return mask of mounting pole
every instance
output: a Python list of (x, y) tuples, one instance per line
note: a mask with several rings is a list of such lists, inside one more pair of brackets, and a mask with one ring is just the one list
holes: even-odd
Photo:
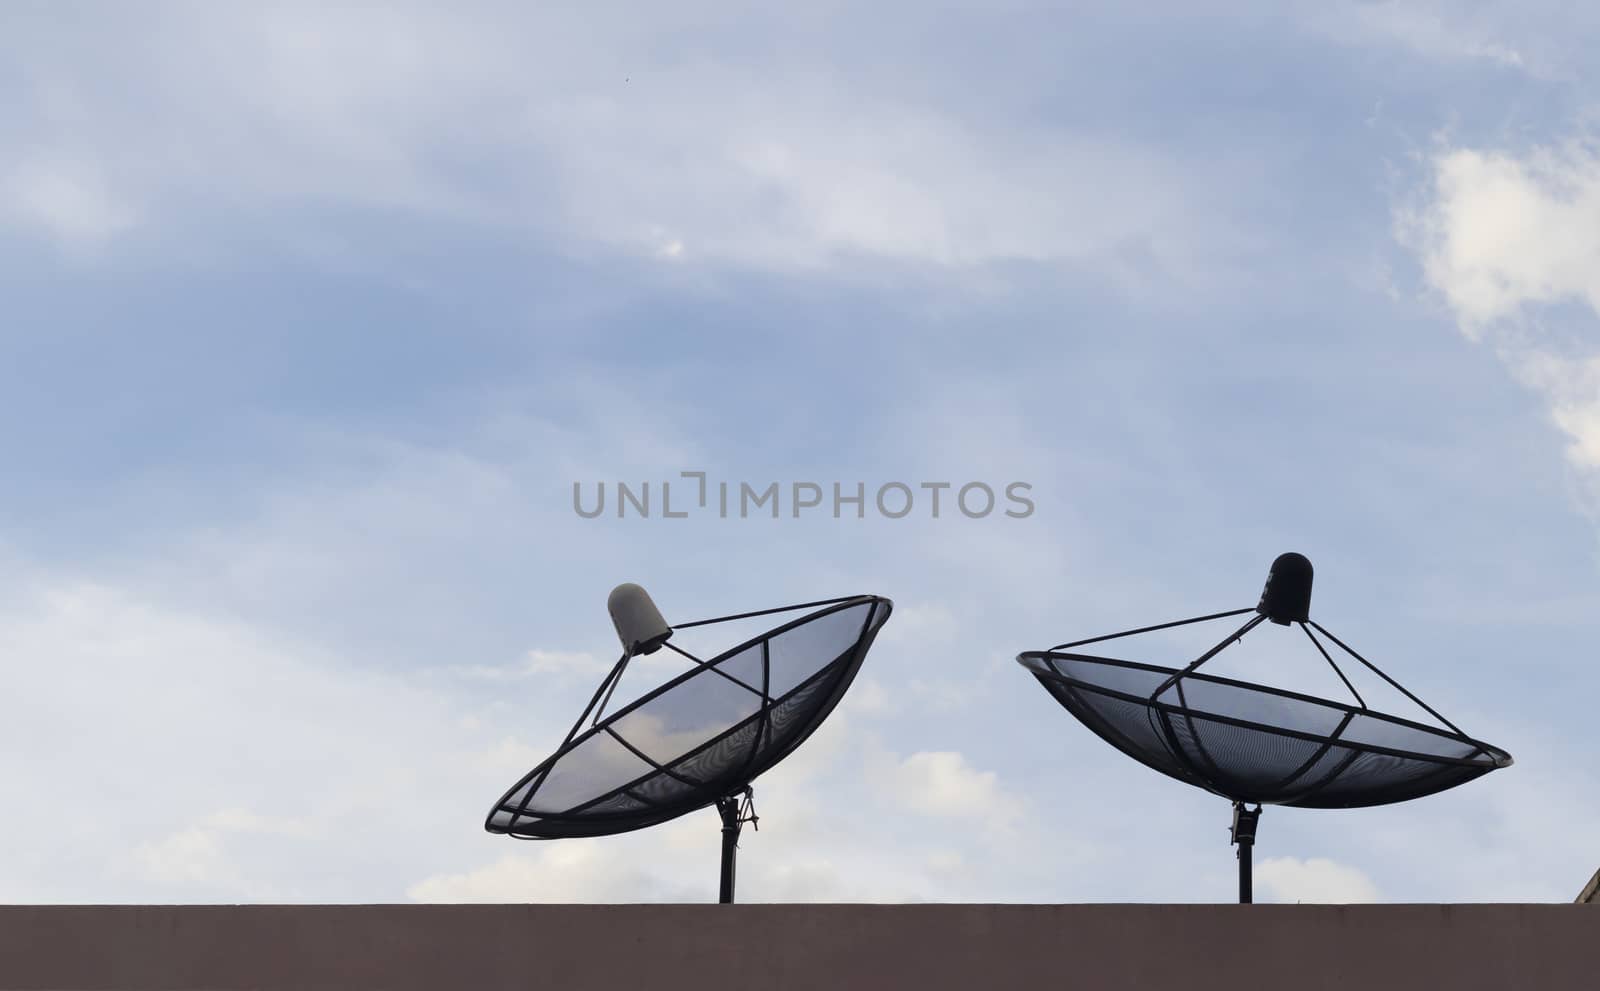
[(753, 810), (753, 788), (747, 785), (741, 794), (729, 795), (717, 800), (716, 807), (722, 822), (722, 840), (719, 897), (719, 904), (732, 904), (734, 900), (738, 840), (744, 823), (751, 822), (759, 830), (758, 819)]
[(734, 899), (736, 860), (738, 839), (742, 824), (739, 817), (739, 799), (733, 795), (717, 800), (717, 808), (723, 824), (722, 831), (721, 861), (719, 899), (719, 904), (732, 904)]
[(1259, 803), (1253, 810), (1245, 808), (1244, 803), (1235, 801), (1233, 805), (1233, 820), (1230, 829), (1230, 844), (1239, 846), (1236, 852), (1239, 866), (1239, 904), (1253, 904), (1252, 852), (1261, 810)]

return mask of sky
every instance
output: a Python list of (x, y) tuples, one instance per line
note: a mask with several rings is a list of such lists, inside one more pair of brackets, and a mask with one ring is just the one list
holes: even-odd
[[(1600, 17), (1568, 4), (1334, 3), (1057, 6), (1022, 3), (601, 4), (570, 5), (10, 4), (0, 10), (0, 574), (0, 776), (7, 794), (0, 903), (712, 901), (719, 829), (712, 809), (622, 837), (522, 844), (482, 831), (490, 803), (556, 746), (617, 653), (604, 599), (619, 581), (641, 582), (673, 623), (858, 592), (891, 596), (896, 610), (836, 714), (797, 753), (756, 782), (760, 827), (742, 838), (738, 895), (744, 901), (1209, 902), (1235, 895), (1227, 802), (1137, 765), (1083, 729), (1013, 662), (1021, 650), (1254, 603), (1272, 557), (1295, 549), (1318, 567), (1312, 615), (1466, 730), (1513, 753), (1516, 765), (1436, 797), (1367, 811), (1266, 810), (1256, 849), (1258, 901), (1570, 901), (1599, 864), (1600, 781), (1591, 740), (1600, 600)], [(685, 472), (782, 493), (780, 514), (579, 515), (601, 484), (694, 492)], [(1271, 626), (1216, 670), (1339, 696), (1304, 639)], [(1210, 627), (1137, 644), (1141, 659), (1180, 664), (1210, 644)], [(997, 510), (968, 517), (949, 502), (969, 482), (995, 490)], [(872, 493), (898, 481), (916, 498), (902, 519), (877, 511)], [(1353, 673), (1368, 701), (1409, 716), (1404, 700)], [(641, 664), (622, 689), (637, 695), (671, 670)], [(817, 485), (823, 505), (792, 512), (795, 483)], [(1010, 483), (1023, 483), (1033, 511), (1005, 516)], [(950, 483), (936, 518), (922, 483)], [(832, 486), (869, 501), (832, 512)]]

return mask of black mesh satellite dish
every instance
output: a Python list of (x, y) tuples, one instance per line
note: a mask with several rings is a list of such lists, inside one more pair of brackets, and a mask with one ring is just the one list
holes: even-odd
[[(1229, 799), (1234, 804), (1233, 842), (1239, 846), (1240, 902), (1251, 902), (1251, 852), (1261, 805), (1272, 804), (1308, 808), (1352, 808), (1401, 802), (1446, 790), (1513, 763), (1509, 753), (1472, 738), (1309, 617), (1313, 567), (1303, 555), (1288, 553), (1275, 559), (1259, 605), (1062, 644), (1049, 650), (1019, 654), (1018, 661), (1075, 717), (1122, 752), (1161, 772)], [(1354, 697), (1355, 705), (1201, 673), (1196, 670), (1266, 620), (1282, 626), (1298, 625)], [(1089, 644), (1253, 612), (1247, 622), (1181, 670), (1076, 651)], [(1434, 726), (1370, 710), (1321, 640), (1318, 633), (1406, 696), (1441, 724)]]
[[(641, 587), (627, 583), (613, 591), (608, 605), (624, 650), (556, 752), (523, 777), (494, 806), (485, 822), (486, 830), (528, 840), (608, 835), (653, 826), (715, 803), (723, 823), (720, 902), (733, 901), (735, 853), (742, 824), (754, 821), (752, 780), (791, 753), (820, 725), (845, 693), (893, 606), (889, 599), (868, 595), (831, 599), (669, 626)], [(704, 660), (670, 641), (674, 631), (803, 610), (813, 610)], [(690, 668), (609, 715), (603, 713), (630, 659), (664, 647), (683, 656)]]

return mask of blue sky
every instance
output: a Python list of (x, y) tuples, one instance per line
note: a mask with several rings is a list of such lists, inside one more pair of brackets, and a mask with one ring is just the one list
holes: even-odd
[[(1004, 3), (740, 10), (718, 5), (412, 8), (13, 5), (0, 18), (0, 421), (0, 649), (14, 690), (0, 737), (13, 855), (0, 864), (0, 901), (709, 900), (717, 851), (714, 812), (617, 839), (527, 845), (482, 833), (486, 805), (557, 742), (614, 651), (603, 600), (616, 582), (641, 581), (675, 621), (859, 591), (893, 596), (898, 608), (845, 705), (815, 739), (759, 784), (762, 829), (744, 841), (740, 897), (750, 900), (1209, 901), (1233, 891), (1226, 803), (1137, 767), (1077, 725), (1010, 660), (1019, 651), (1163, 619), (1252, 604), (1273, 555), (1299, 549), (1319, 566), (1314, 615), (1464, 727), (1516, 755), (1515, 768), (1408, 806), (1356, 812), (1267, 811), (1257, 852), (1261, 896), (1278, 900), (1567, 900), (1596, 867), (1591, 645), (1600, 623), (1600, 180), (1591, 18), (1554, 5), (1232, 4), (1135, 13)], [(571, 484), (674, 479), (686, 469), (737, 483), (1029, 482), (1030, 518), (578, 519)], [(1332, 692), (1305, 646), (1272, 629), (1242, 672)]]

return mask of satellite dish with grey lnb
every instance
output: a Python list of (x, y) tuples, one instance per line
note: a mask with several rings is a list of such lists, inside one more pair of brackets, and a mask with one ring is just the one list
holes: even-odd
[[(735, 854), (743, 823), (754, 822), (752, 781), (797, 748), (825, 719), (845, 693), (893, 606), (889, 599), (873, 595), (855, 595), (669, 626), (645, 590), (631, 582), (613, 589), (607, 607), (624, 650), (554, 754), (520, 779), (492, 808), (484, 825), (488, 831), (528, 840), (610, 835), (652, 826), (714, 804), (723, 820), (720, 902), (733, 901)], [(810, 611), (703, 660), (673, 640), (674, 632), (801, 610)], [(604, 712), (631, 658), (664, 648), (681, 656), (688, 668), (610, 715)]]
[[(1232, 842), (1238, 845), (1240, 902), (1252, 901), (1251, 856), (1261, 805), (1272, 804), (1305, 808), (1349, 808), (1382, 805), (1426, 796), (1460, 785), (1513, 762), (1508, 753), (1468, 735), (1309, 617), (1313, 570), (1306, 557), (1291, 552), (1275, 559), (1258, 605), (1081, 640), (1018, 656), (1018, 661), (1077, 719), (1125, 754), (1165, 774), (1229, 799), (1233, 805)], [(1298, 626), (1353, 696), (1355, 705), (1197, 672), (1198, 668), (1269, 619), (1275, 625)], [(1255, 616), (1182, 669), (1086, 654), (1076, 650), (1090, 644), (1253, 612)], [(1317, 633), (1434, 717), (1438, 726), (1370, 710)]]

